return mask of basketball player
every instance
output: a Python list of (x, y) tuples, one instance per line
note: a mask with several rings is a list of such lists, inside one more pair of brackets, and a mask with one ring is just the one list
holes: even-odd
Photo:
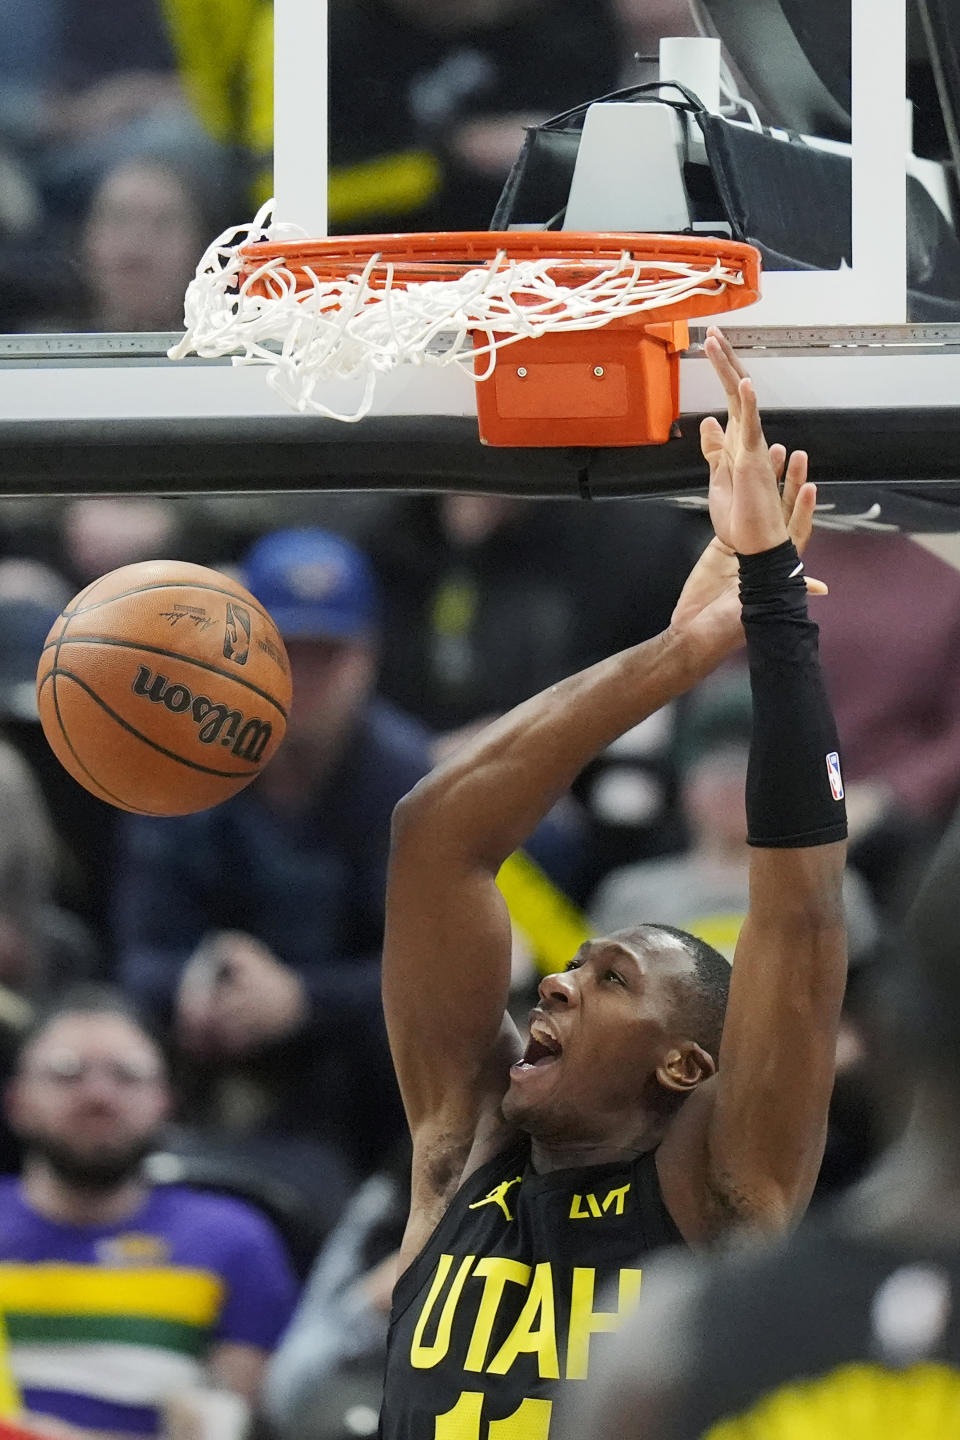
[(761, 1435), (767, 1440), (882, 1440), (937, 1440), (960, 1431), (960, 1003), (957, 945), (960, 934), (960, 818), (946, 835), (912, 910), (893, 976), (896, 1023), (889, 1063), (904, 1086), (890, 1086), (889, 1104), (914, 1089), (910, 1119), (901, 1138), (867, 1179), (826, 1215), (822, 1212), (786, 1245), (717, 1261), (678, 1255), (654, 1265), (642, 1302), (589, 1387), (582, 1387), (563, 1423), (563, 1440), (741, 1440)]
[[(726, 432), (712, 419), (703, 428), (715, 538), (691, 574), (666, 632), (562, 682), (503, 717), (418, 785), (394, 815), (383, 992), (393, 1052), (413, 1139), (412, 1203), (394, 1299), (381, 1426), (386, 1440), (548, 1440), (555, 1382), (586, 1378), (596, 1352), (637, 1296), (645, 1253), (676, 1241), (699, 1245), (741, 1227), (780, 1232), (803, 1211), (815, 1182), (823, 1144), (845, 967), (841, 882), (846, 828), (834, 725), (825, 695), (797, 549), (809, 533), (815, 496), (801, 455), (790, 461), (782, 501), (776, 480), (785, 453), (767, 451), (752, 386), (719, 332), (712, 332), (706, 350), (726, 390), (730, 417)], [(525, 1041), (504, 1014), (510, 975), (510, 928), (495, 881), (500, 866), (595, 754), (702, 678), (741, 643), (746, 630), (756, 725), (747, 788), (752, 900), (737, 951), (722, 1047), (720, 1043), (729, 973), (727, 961), (688, 935), (649, 923), (584, 944), (564, 972), (544, 979)], [(616, 1280), (612, 1309), (601, 1297), (608, 1279)]]

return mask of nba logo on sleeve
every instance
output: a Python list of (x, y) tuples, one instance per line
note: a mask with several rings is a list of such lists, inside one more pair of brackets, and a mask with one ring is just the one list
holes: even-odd
[(839, 754), (835, 752), (831, 752), (825, 757), (828, 776), (832, 794), (835, 801), (841, 801), (844, 797), (844, 790), (841, 772)]

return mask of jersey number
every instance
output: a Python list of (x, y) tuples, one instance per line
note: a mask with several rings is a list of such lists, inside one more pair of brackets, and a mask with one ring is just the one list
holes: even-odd
[[(525, 1398), (513, 1414), (500, 1420), (490, 1421), (487, 1428), (487, 1440), (548, 1440), (553, 1401), (543, 1399)], [(481, 1392), (462, 1392), (455, 1406), (446, 1413), (436, 1417), (434, 1440), (481, 1440), (482, 1411), (484, 1396)]]

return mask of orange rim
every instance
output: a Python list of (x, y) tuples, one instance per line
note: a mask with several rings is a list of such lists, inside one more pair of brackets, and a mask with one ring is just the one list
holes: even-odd
[[(335, 280), (365, 268), (372, 256), (382, 256), (368, 276), (372, 289), (382, 288), (391, 269), (393, 286), (428, 280), (452, 280), (504, 253), (502, 268), (517, 260), (556, 259), (559, 263), (555, 277), (561, 283), (580, 284), (625, 253), (648, 264), (654, 277), (657, 265), (690, 264), (710, 268), (719, 260), (740, 272), (741, 282), (735, 285), (710, 280), (708, 294), (691, 294), (651, 308), (647, 315), (707, 315), (748, 305), (759, 299), (761, 260), (758, 250), (745, 243), (700, 236), (600, 232), (532, 231), (474, 231), (348, 236), (248, 244), (241, 247), (242, 277), (247, 280), (263, 266), (279, 260), (293, 276), (299, 288), (310, 288), (314, 281)], [(266, 278), (254, 285), (259, 291)]]

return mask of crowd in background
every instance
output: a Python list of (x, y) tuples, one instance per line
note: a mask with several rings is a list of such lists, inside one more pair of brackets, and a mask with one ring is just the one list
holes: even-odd
[[(35, 0), (28, 9), (6, 0), (0, 2), (0, 330), (174, 330), (182, 324), (182, 295), (204, 246), (229, 225), (244, 222), (271, 193), (273, 85), (272, 0)], [(657, 34), (694, 32), (685, 0), (495, 0), (449, 0), (441, 6), (417, 0), (333, 0), (330, 6), (330, 223), (333, 233), (485, 228), (523, 137), (523, 127), (639, 76), (634, 52), (655, 52)]]
[[(305, 1298), (264, 1380), (264, 1407), (280, 1433), (336, 1437), (374, 1423), (393, 1262), (405, 1211), (407, 1153), (379, 1005), (378, 972), (390, 814), (394, 804), (462, 734), (566, 674), (662, 630), (705, 533), (696, 515), (649, 502), (584, 506), (494, 499), (302, 496), (281, 500), (4, 502), (0, 524), (0, 1070), (9, 1078), (34, 1014), (78, 981), (110, 982), (135, 1004), (162, 1044), (178, 1097), (162, 1131), (150, 1132), (152, 1174), (244, 1198), (278, 1227)], [(182, 293), (205, 242), (269, 194), (271, 75), (269, 0), (30, 0), (0, 0), (0, 330), (175, 330), (182, 321)], [(337, 232), (485, 226), (526, 124), (616, 86), (662, 33), (693, 32), (683, 0), (331, 0), (331, 227)], [(36, 721), (32, 674), (49, 624), (74, 591), (121, 563), (172, 555), (236, 573), (275, 614), (290, 649), (296, 700), (286, 744), (261, 780), (218, 810), (169, 822), (122, 815), (76, 787), (48, 751)], [(884, 1080), (871, 1029), (871, 963), (880, 934), (902, 916), (928, 854), (960, 803), (960, 574), (907, 539), (830, 530), (814, 537), (807, 567), (832, 587), (815, 611), (845, 754), (852, 843), (847, 897), (852, 967), (822, 1191), (831, 1193), (858, 1175), (888, 1136), (877, 1102)], [(743, 789), (750, 720), (743, 672), (733, 665), (688, 703), (669, 707), (617, 743), (586, 771), (503, 879), (514, 925), (517, 1007), (589, 932), (654, 918), (694, 931), (731, 956), (748, 898)], [(31, 1132), (12, 1113), (0, 1130), (0, 1170), (16, 1174)]]

